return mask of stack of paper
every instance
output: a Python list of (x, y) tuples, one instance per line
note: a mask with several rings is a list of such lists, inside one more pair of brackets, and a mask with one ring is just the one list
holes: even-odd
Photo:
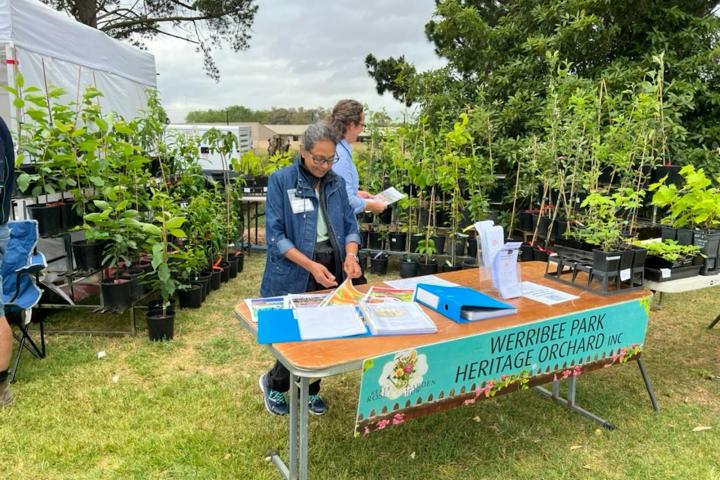
[(350, 305), (337, 305), (333, 306), (301, 308), (294, 311), (294, 315), (297, 322), (301, 340), (311, 340), (335, 338), (339, 338), (363, 334), (368, 331), (359, 316), (355, 307)]
[(334, 305), (358, 305), (365, 296), (365, 294), (357, 290), (353, 285), (351, 279), (348, 278), (329, 295), (321, 305), (321, 306)]
[(374, 335), (405, 335), (433, 333), (437, 331), (437, 327), (430, 318), (416, 303), (410, 302), (387, 302), (385, 303), (365, 303), (361, 304), (361, 309), (369, 328)]

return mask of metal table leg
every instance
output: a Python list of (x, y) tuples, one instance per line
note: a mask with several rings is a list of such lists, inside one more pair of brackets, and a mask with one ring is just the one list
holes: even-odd
[(654, 391), (645, 367), (644, 362), (642, 358), (637, 358), (637, 363), (639, 367), (641, 374), (653, 408), (656, 412), (660, 410)]
[(277, 451), (270, 451), (271, 460), (285, 480), (308, 480), (308, 413), (309, 379), (297, 376), (291, 373), (290, 378), (289, 405), (289, 466), (284, 463)]
[(566, 407), (570, 410), (595, 422), (607, 429), (612, 430), (616, 428), (612, 423), (593, 413), (577, 405), (575, 400), (576, 396), (576, 377), (569, 377), (568, 390), (568, 398), (562, 397), (559, 393), (559, 381), (553, 381), (552, 391), (540, 386), (534, 387), (534, 390), (546, 397)]
[(720, 314), (708, 325), (707, 329), (711, 329), (715, 327), (714, 326), (720, 322)]

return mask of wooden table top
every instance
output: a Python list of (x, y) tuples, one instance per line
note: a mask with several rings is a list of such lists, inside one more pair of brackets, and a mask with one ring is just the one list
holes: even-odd
[[(343, 366), (358, 368), (363, 360), (403, 350), (447, 341), (552, 318), (596, 308), (638, 299), (652, 295), (646, 290), (638, 290), (610, 296), (599, 295), (544, 278), (545, 262), (526, 262), (520, 264), (522, 268), (522, 281), (529, 281), (572, 294), (580, 298), (550, 306), (522, 297), (504, 301), (517, 307), (518, 314), (463, 324), (457, 323), (423, 306), (424, 311), (434, 320), (438, 330), (435, 334), (392, 336), (380, 336), (273, 344), (272, 349), (289, 367), (306, 372), (321, 371)], [(479, 290), (496, 298), (500, 298), (499, 293), (493, 288), (489, 279), (481, 282), (478, 269), (468, 269), (436, 275), (440, 278)], [(243, 302), (236, 305), (235, 314), (242, 324), (256, 336), (258, 325), (252, 322), (248, 306)], [(365, 291), (372, 285), (384, 285), (382, 281), (356, 287), (361, 291)]]

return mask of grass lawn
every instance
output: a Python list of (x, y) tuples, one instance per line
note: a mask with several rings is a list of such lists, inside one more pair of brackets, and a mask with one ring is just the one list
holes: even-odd
[[(142, 330), (136, 338), (118, 338), (52, 335), (48, 339), (48, 357), (42, 361), (25, 354), (15, 386), (16, 405), (0, 412), (0, 477), (9, 479), (102, 478), (191, 478), (275, 479), (280, 477), (264, 455), (272, 448), (287, 454), (287, 420), (265, 413), (257, 384), (258, 375), (271, 366), (273, 357), (239, 326), (232, 314), (234, 304), (258, 291), (265, 256), (254, 254), (246, 259), (244, 273), (210, 297), (201, 310), (178, 312), (174, 342), (150, 343)], [(361, 438), (352, 437), (359, 385), (359, 372), (331, 378), (323, 382), (323, 393), (331, 408), (325, 417), (310, 419), (310, 478), (407, 479), (581, 479), (720, 479), (720, 327), (708, 332), (704, 327), (720, 310), (720, 294), (714, 289), (666, 297), (662, 311), (652, 311), (644, 357), (662, 409), (659, 414), (653, 411), (634, 362), (580, 376), (577, 402), (616, 423), (618, 430), (606, 431), (528, 390), (416, 420)], [(48, 319), (49, 327), (122, 325), (126, 319), (80, 312), (63, 312)], [(97, 358), (99, 350), (108, 353), (102, 361)], [(701, 425), (712, 429), (692, 431)]]

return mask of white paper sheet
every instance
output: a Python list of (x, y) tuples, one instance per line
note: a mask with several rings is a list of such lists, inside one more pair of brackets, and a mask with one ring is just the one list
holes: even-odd
[(381, 200), (389, 205), (396, 202), (401, 199), (406, 197), (407, 195), (398, 191), (395, 187), (391, 187), (373, 196), (375, 200)]
[(353, 305), (335, 305), (335, 306), (317, 307), (311, 307), (294, 310), (293, 313), (297, 321), (301, 339), (308, 340), (346, 337), (366, 333), (366, 328)]
[(553, 305), (567, 301), (573, 300), (579, 298), (577, 296), (528, 281), (524, 281), (522, 284), (523, 297), (548, 305)]
[(423, 283), (441, 286), (458, 286), (458, 284), (442, 279), (434, 275), (427, 275), (425, 276), (413, 277), (405, 279), (401, 279), (389, 281), (385, 281), (386, 284), (394, 288), (401, 289), (415, 289), (418, 283)]

